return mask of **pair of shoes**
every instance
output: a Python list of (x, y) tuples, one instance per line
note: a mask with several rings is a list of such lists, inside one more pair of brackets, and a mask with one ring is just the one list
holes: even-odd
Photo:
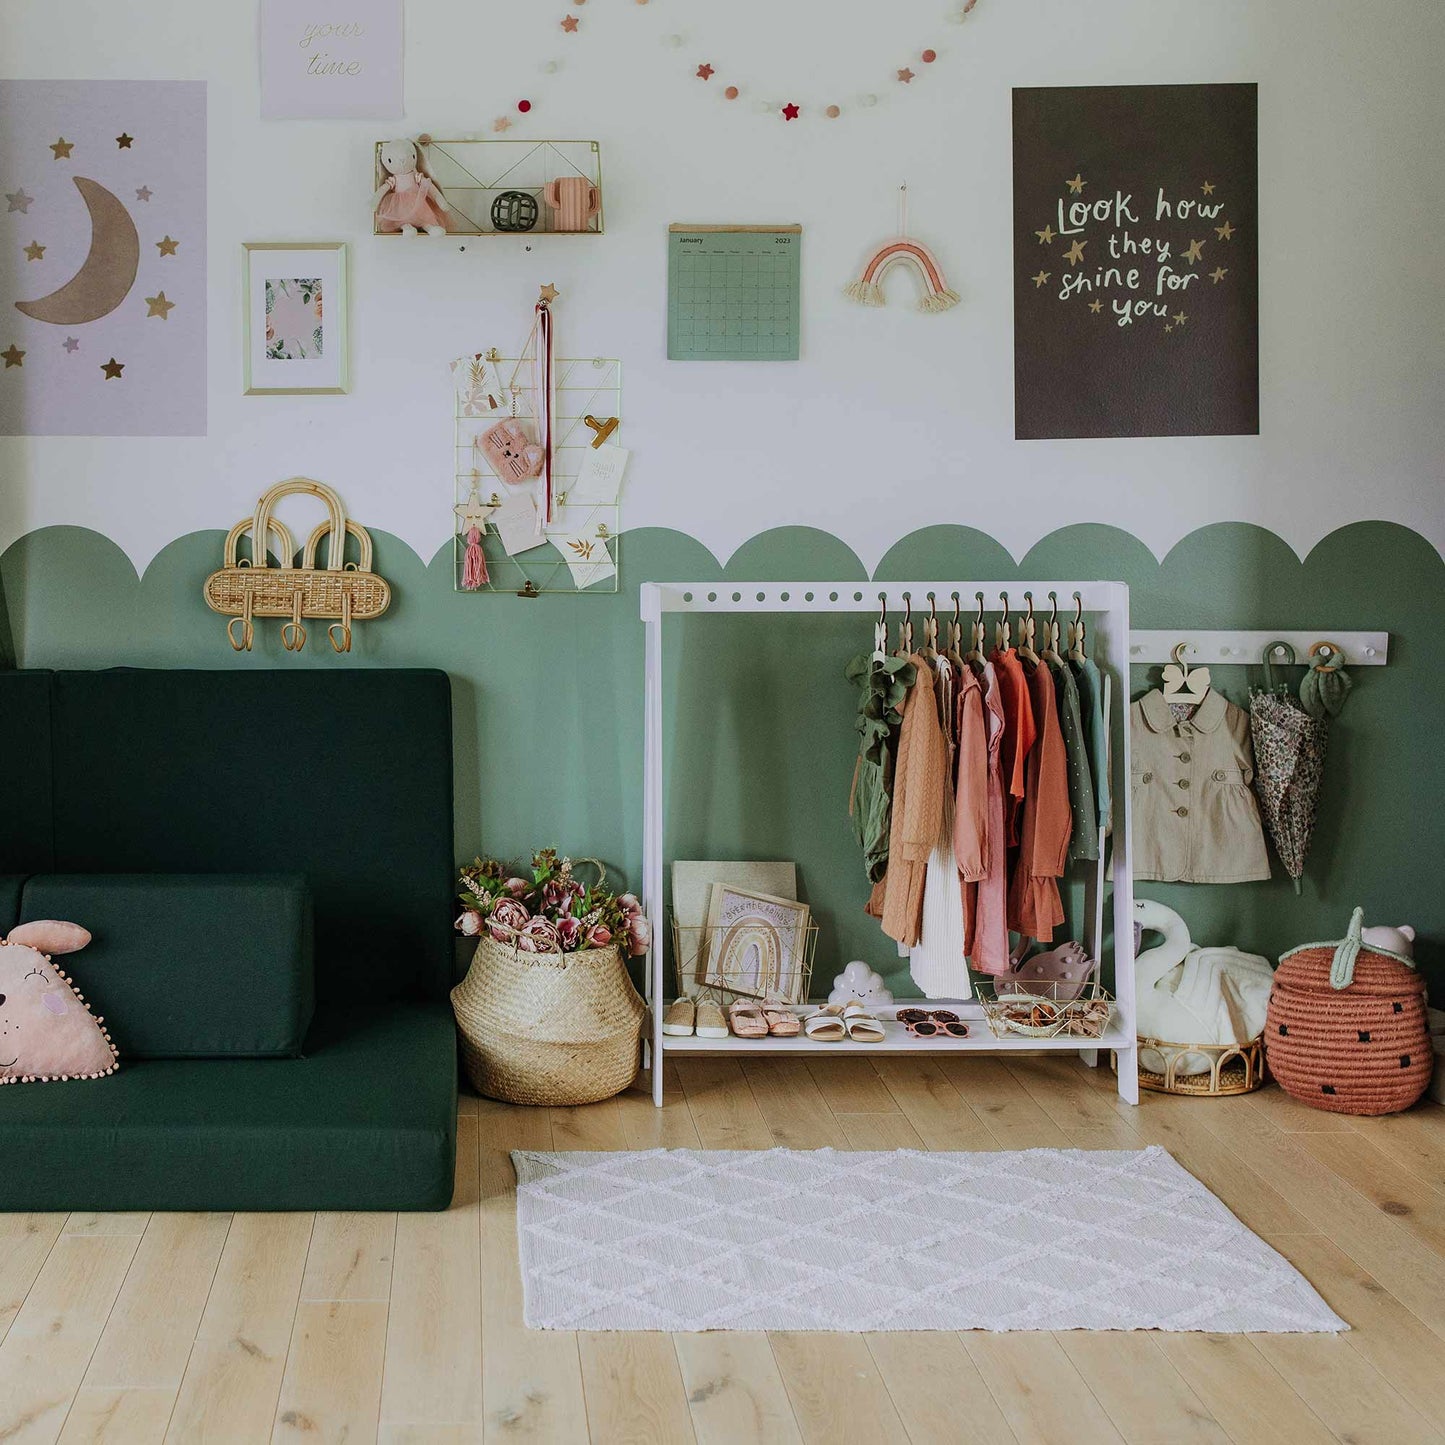
[(728, 1038), (728, 1026), (721, 1009), (716, 1003), (706, 1000), (698, 1002), (688, 997), (680, 997), (669, 1006), (664, 1015), (662, 1029), (663, 1035), (678, 1036), (697, 1036), (703, 1038)]
[(800, 1025), (783, 1000), (770, 997), (760, 1004), (748, 999), (737, 999), (729, 1006), (728, 1017), (734, 1034), (739, 1038), (758, 1039), (770, 1036), (779, 1037), (795, 1037), (800, 1031)]
[(846, 1038), (855, 1042), (872, 1044), (882, 1042), (885, 1036), (882, 1024), (868, 1012), (862, 1004), (855, 1000), (844, 1004), (830, 1004), (822, 1007), (806, 1018), (803, 1025), (807, 1038), (822, 1042), (837, 1042)]

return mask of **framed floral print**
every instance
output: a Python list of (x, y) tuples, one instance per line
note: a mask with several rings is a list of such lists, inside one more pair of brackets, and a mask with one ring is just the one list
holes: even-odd
[(349, 387), (348, 267), (346, 242), (245, 243), (243, 283), (245, 395), (312, 395), (345, 393)]

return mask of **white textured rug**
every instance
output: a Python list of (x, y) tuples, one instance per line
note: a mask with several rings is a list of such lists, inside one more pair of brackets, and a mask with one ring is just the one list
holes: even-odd
[(918, 1152), (768, 1151), (512, 1152), (518, 1179), (518, 1228), (527, 1326), (563, 1330), (1133, 1330), (1244, 1332), (1338, 1331), (1347, 1328), (1292, 1265), (1250, 1231), (1161, 1147), (1134, 1151)]

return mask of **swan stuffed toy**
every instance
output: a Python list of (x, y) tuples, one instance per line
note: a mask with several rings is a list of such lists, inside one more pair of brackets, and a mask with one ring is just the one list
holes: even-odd
[[(1228, 946), (1202, 948), (1193, 946), (1187, 925), (1178, 913), (1151, 899), (1135, 900), (1135, 921), (1142, 931), (1162, 934), (1163, 942), (1138, 954), (1135, 961), (1138, 1035), (1170, 1042), (1212, 1044), (1247, 1043), (1259, 1035), (1264, 1027), (1273, 974), (1268, 959)], [(1201, 1054), (1182, 1056), (1175, 1065), (1176, 1074), (1207, 1073), (1211, 1062)], [(1157, 1050), (1143, 1049), (1140, 1055), (1140, 1067), (1163, 1074), (1166, 1062)]]

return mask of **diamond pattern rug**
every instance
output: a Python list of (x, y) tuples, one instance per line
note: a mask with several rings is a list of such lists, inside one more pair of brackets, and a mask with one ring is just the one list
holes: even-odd
[(1156, 1146), (1137, 1151), (926, 1152), (766, 1151), (512, 1152), (518, 1179), (518, 1229), (527, 1326), (563, 1330), (1131, 1330), (1246, 1332), (1338, 1331), (1349, 1328), (1286, 1260), (1245, 1227), (1163, 1149)]

